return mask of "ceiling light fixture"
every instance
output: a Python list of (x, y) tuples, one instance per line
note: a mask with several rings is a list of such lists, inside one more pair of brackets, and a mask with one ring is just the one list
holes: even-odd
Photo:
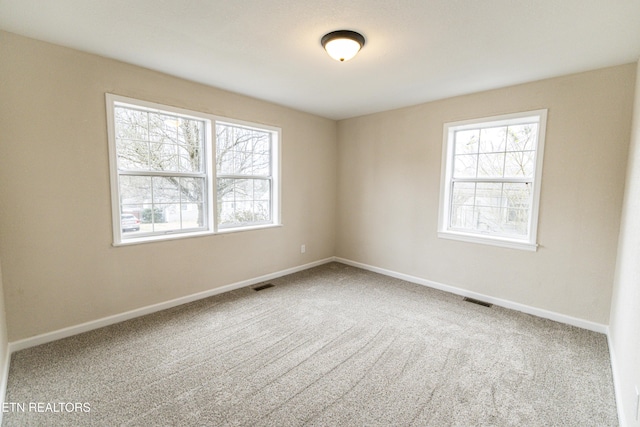
[(322, 45), (329, 55), (334, 59), (343, 62), (353, 58), (365, 44), (365, 38), (359, 33), (348, 30), (337, 30), (329, 33), (323, 36), (321, 40)]

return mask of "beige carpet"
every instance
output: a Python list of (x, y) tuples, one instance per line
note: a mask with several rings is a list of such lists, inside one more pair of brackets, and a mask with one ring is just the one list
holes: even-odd
[[(487, 308), (463, 301), (460, 297), (339, 264), (333, 263), (271, 281), (275, 286), (259, 292), (246, 288), (13, 354), (6, 401), (25, 404), (25, 410), (4, 413), (3, 426), (43, 425), (117, 425), (302, 426), (617, 426), (617, 421), (606, 336), (497, 307)], [(30, 411), (28, 405), (34, 403), (83, 403), (82, 411), (44, 412)]]

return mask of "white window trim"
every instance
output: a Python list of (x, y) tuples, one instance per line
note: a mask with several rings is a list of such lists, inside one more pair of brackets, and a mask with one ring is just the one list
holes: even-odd
[[(536, 251), (538, 246), (537, 241), (537, 233), (540, 195), (547, 113), (547, 109), (536, 110), (474, 119), (454, 122), (445, 123), (443, 127), (443, 143), (441, 173), (441, 184), (439, 206), (438, 229), (438, 237), (448, 239), (532, 251)], [(531, 214), (529, 220), (529, 235), (522, 239), (518, 239), (502, 236), (453, 230), (449, 229), (450, 199), (451, 184), (453, 169), (453, 157), (454, 145), (452, 136), (455, 131), (479, 128), (478, 124), (486, 123), (486, 127), (494, 127), (508, 124), (531, 117), (535, 117), (539, 124), (538, 131), (538, 138), (535, 161), (535, 172), (533, 180), (533, 188), (531, 202)]]
[[(281, 227), (281, 157), (280, 149), (282, 134), (281, 128), (253, 122), (244, 121), (142, 100), (113, 94), (105, 93), (106, 104), (111, 193), (113, 246), (127, 246), (145, 243), (239, 232)], [(116, 103), (128, 104), (150, 110), (169, 112), (178, 115), (205, 121), (205, 139), (204, 156), (207, 192), (207, 228), (203, 230), (185, 231), (170, 231), (164, 234), (150, 235), (123, 239), (120, 218), (119, 176), (117, 166), (117, 155), (115, 133), (114, 107)], [(215, 214), (217, 201), (216, 191), (215, 146), (215, 126), (217, 122), (239, 125), (272, 132), (273, 138), (271, 161), (272, 160), (272, 221), (268, 223), (218, 229), (217, 219)]]

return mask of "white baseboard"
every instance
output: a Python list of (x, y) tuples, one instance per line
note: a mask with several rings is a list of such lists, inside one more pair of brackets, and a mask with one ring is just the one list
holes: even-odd
[(624, 412), (623, 407), (622, 392), (620, 379), (619, 372), (617, 369), (617, 360), (616, 355), (611, 339), (609, 328), (607, 328), (607, 340), (609, 351), (613, 382), (618, 418), (618, 422), (620, 427), (625, 427), (628, 425), (626, 421)]
[(197, 293), (156, 304), (87, 322), (31, 337), (8, 343), (9, 354), (21, 350), (50, 342), (75, 335), (135, 318), (198, 300), (277, 278), (331, 262), (335, 259), (332, 257), (328, 258), (254, 278)]
[(409, 275), (338, 257), (330, 257), (321, 260), (283, 270), (273, 273), (216, 288), (133, 310), (76, 325), (9, 343), (8, 348), (10, 353), (57, 340), (159, 311), (219, 294), (266, 281), (321, 265), (334, 261), (403, 280), (467, 297), (475, 298), (484, 301), (503, 307), (597, 332), (606, 334), (609, 328), (605, 325), (510, 301), (489, 296), (448, 285)]
[(401, 273), (338, 257), (330, 257), (321, 260), (283, 270), (273, 273), (231, 284), (179, 298), (91, 321), (9, 343), (8, 348), (10, 353), (57, 340), (131, 319), (187, 303), (266, 281), (328, 263), (334, 261), (403, 280), (463, 296), (479, 299), (500, 306), (601, 333), (607, 333), (607, 326), (605, 325), (577, 318), (518, 303), (489, 296), (448, 285)]
[(334, 257), (334, 261), (399, 279), (413, 283), (433, 288), (462, 296), (480, 300), (506, 308), (537, 316), (543, 318), (601, 333), (606, 334), (608, 329), (606, 325), (534, 307), (502, 299), (489, 296), (448, 285), (401, 273), (342, 258), (338, 257)]

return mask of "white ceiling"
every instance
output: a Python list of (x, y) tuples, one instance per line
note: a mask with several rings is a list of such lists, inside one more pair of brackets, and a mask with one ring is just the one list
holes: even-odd
[[(0, 28), (7, 31), (94, 53), (334, 119), (341, 119), (468, 93), (571, 73), (637, 61), (640, 56), (640, 0), (272, 0), (0, 0)], [(320, 46), (320, 37), (338, 28), (360, 31), (366, 38), (366, 46), (352, 61), (342, 63), (332, 60)]]

